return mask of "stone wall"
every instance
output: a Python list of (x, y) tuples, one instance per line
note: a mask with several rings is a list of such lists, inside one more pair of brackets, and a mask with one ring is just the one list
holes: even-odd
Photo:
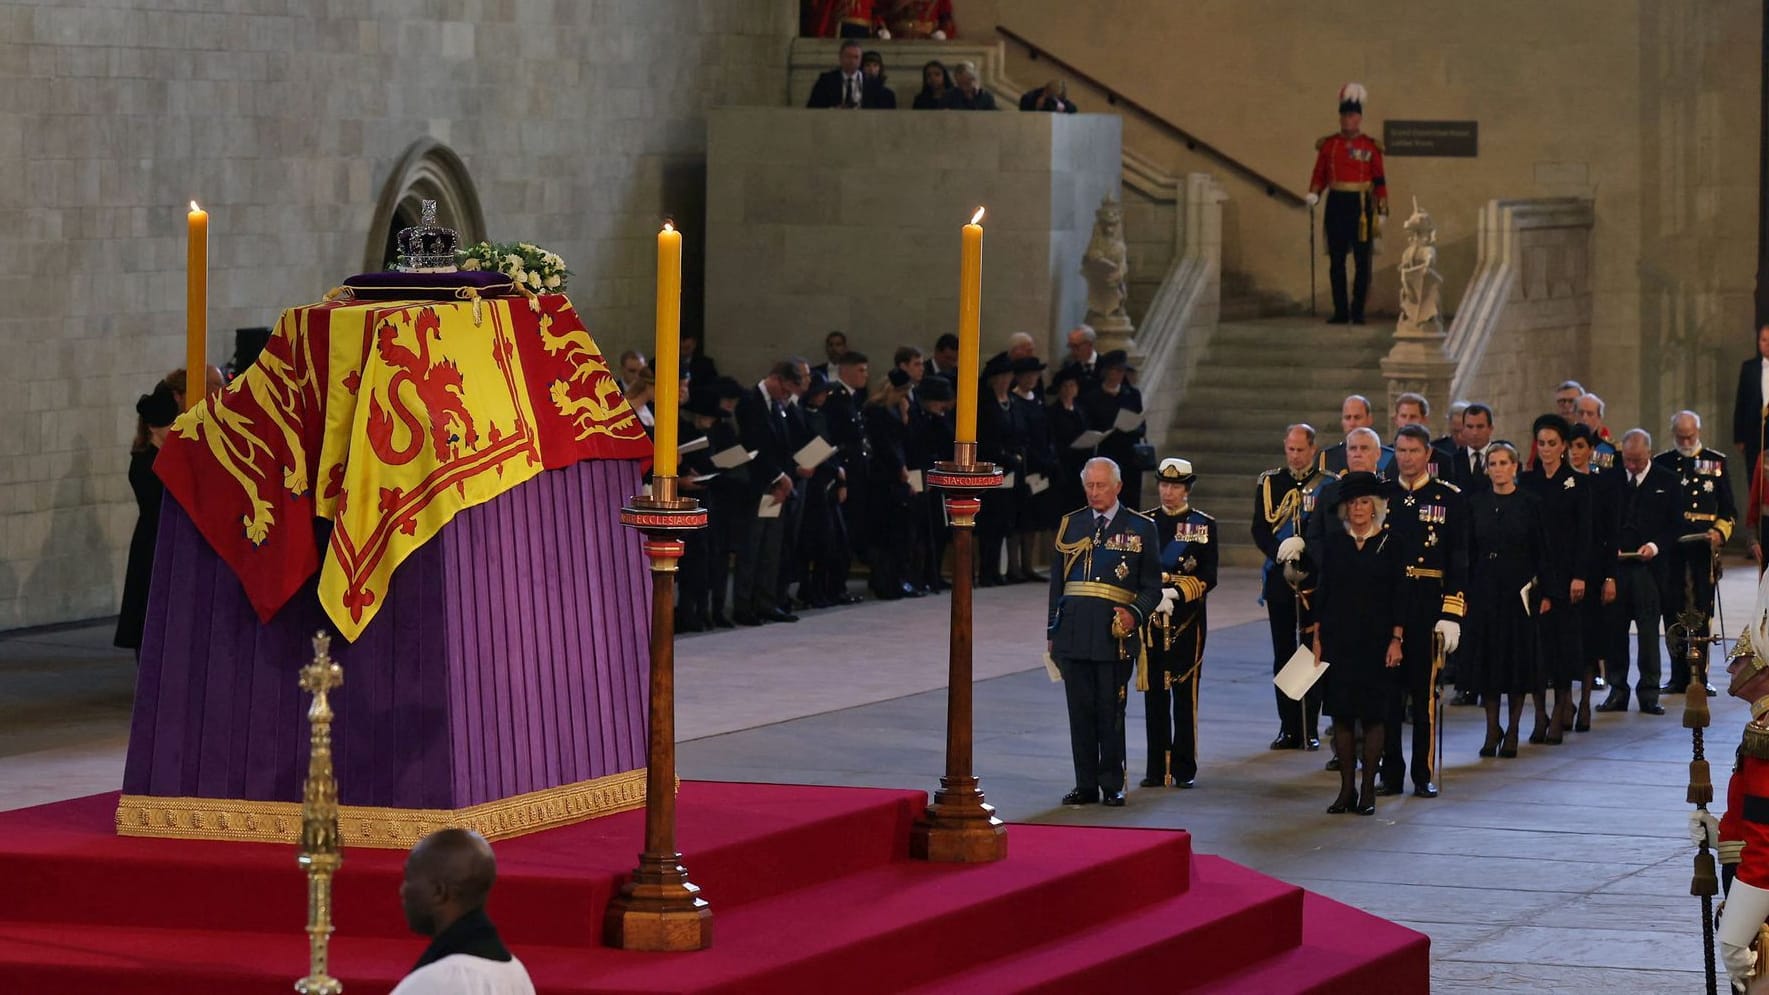
[(1100, 199), (1120, 192), (1119, 121), (1107, 115), (958, 114), (859, 114), (791, 109), (726, 108), (711, 113), (708, 152), (708, 343), (723, 369), (742, 377), (757, 377), (770, 361), (818, 347), (828, 330), (839, 329), (883, 371), (898, 344), (915, 344), (928, 351), (937, 336), (956, 328), (960, 228), (979, 204), (986, 207), (982, 315), (983, 355), (1002, 349), (1009, 334), (1022, 330), (1041, 337), (1045, 356), (1058, 352), (1061, 333), (1082, 318), (1086, 287), (1078, 272)]
[(194, 196), (212, 213), (211, 360), (227, 357), (234, 327), (270, 324), (285, 306), (312, 301), (362, 265), (375, 198), (399, 155), (416, 139), (432, 136), (459, 152), (476, 183), (491, 238), (529, 238), (561, 251), (577, 272), (572, 295), (606, 351), (647, 344), (652, 321), (653, 235), (663, 214), (675, 215), (689, 233), (685, 323), (696, 327), (703, 248), (705, 113), (709, 105), (781, 104), (796, 10), (773, 0), (601, 0), (591, 3), (502, 0), (377, 0), (292, 4), (275, 0), (57, 0), (0, 5), (0, 174), (0, 290), (10, 306), (0, 321), (0, 413), (11, 429), (0, 436), (0, 629), (114, 613), (125, 547), (136, 513), (125, 479), (135, 397), (182, 361), (184, 210)]
[[(1335, 93), (1343, 81), (1360, 80), (1370, 89), (1364, 130), (1379, 136), (1386, 119), (1478, 120), (1478, 158), (1391, 158), (1388, 165), (1397, 221), (1415, 195), (1438, 222), (1446, 307), (1453, 313), (1474, 270), (1478, 212), (1490, 199), (1577, 196), (1595, 201), (1598, 234), (1592, 254), (1592, 320), (1603, 336), (1588, 371), (1620, 420), (1657, 423), (1684, 404), (1721, 412), (1730, 406), (1732, 368), (1751, 351), (1756, 250), (1763, 6), (1754, 0), (1618, 4), (1608, 0), (1475, 4), (1430, 0), (1332, 0), (1303, 16), (1277, 0), (1096, 0), (956, 0), (961, 39), (993, 40), (1000, 24), (1044, 47), (1051, 58), (1034, 59), (1010, 44), (1004, 71), (1026, 87), (1064, 73), (1052, 60), (1061, 59), (1296, 192), (1307, 184), (1315, 139), (1336, 128)], [(1224, 295), (1273, 291), (1306, 304), (1308, 293), (1307, 213), (1265, 195), (1264, 190), (1133, 113), (1125, 113), (1124, 146), (1176, 175), (1202, 170), (1218, 176), (1225, 188)], [(1393, 232), (1379, 258), (1372, 304), (1390, 314), (1397, 304), (1400, 234)], [(1070, 83), (1082, 109), (1105, 109), (1103, 92)], [(1550, 364), (1583, 365), (1585, 357), (1543, 357)]]
[[(1595, 243), (1593, 204), (1587, 199), (1559, 198), (1535, 201), (1497, 202), (1488, 205), (1482, 222), (1480, 264), (1464, 308), (1449, 331), (1447, 349), (1460, 363), (1450, 391), (1454, 397), (1487, 403), (1494, 411), (1494, 436), (1526, 445), (1534, 417), (1552, 409), (1553, 390), (1566, 379), (1590, 380), (1593, 298), (1591, 262)], [(1611, 409), (1607, 423), (1618, 432), (1633, 425)], [(1558, 364), (1544, 363), (1545, 356), (1574, 358)]]

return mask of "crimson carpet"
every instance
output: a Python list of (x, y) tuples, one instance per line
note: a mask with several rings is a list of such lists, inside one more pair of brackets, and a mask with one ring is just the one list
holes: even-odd
[[(1428, 991), (1427, 937), (1215, 857), (1193, 854), (1186, 832), (1013, 825), (1007, 861), (979, 866), (935, 865), (907, 858), (908, 827), (928, 800), (923, 792), (685, 781), (679, 797), (679, 842), (691, 875), (713, 906), (714, 947), (694, 954), (634, 954), (600, 947), (601, 911), (635, 862), (643, 816), (637, 811), (498, 843), (499, 879), (489, 911), (543, 993), (1021, 991), (1406, 993)], [(287, 992), (306, 967), (305, 886), (291, 847), (115, 837), (115, 793), (0, 814), (0, 971), (8, 990), (77, 995), (120, 992), (194, 995)], [(336, 885), (332, 968), (352, 995), (388, 993), (424, 947), (405, 930), (397, 896), (402, 853), (349, 849)]]

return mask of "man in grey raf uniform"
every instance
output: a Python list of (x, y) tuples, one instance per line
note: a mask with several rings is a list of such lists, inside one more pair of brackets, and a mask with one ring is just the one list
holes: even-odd
[(1213, 517), (1189, 505), (1189, 493), (1197, 477), (1189, 460), (1171, 457), (1160, 462), (1156, 477), (1161, 502), (1146, 513), (1153, 523), (1160, 542), (1159, 556), (1167, 594), (1144, 630), (1150, 672), (1144, 689), (1147, 742), (1147, 772), (1140, 786), (1155, 787), (1167, 784), (1186, 789), (1194, 787), (1197, 770), (1197, 707), (1207, 623), (1205, 595), (1216, 586), (1218, 561), (1217, 523)]
[(1081, 476), (1088, 506), (1065, 516), (1057, 531), (1048, 613), (1049, 648), (1063, 678), (1068, 709), (1076, 787), (1063, 798), (1064, 805), (1083, 805), (1102, 800), (1111, 807), (1124, 805), (1125, 761), (1125, 712), (1127, 685), (1140, 654), (1138, 632), (1164, 600), (1159, 542), (1153, 521), (1119, 503), (1122, 477), (1116, 462), (1098, 456), (1085, 463)]

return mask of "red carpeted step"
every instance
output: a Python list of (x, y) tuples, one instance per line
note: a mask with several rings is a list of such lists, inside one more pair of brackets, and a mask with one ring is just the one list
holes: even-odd
[[(838, 989), (845, 993), (896, 992), (934, 978), (955, 959), (984, 960), (1027, 952), (1109, 918), (1137, 913), (1187, 889), (1190, 875), (1190, 836), (1182, 832), (1018, 825), (1011, 829), (1008, 860), (971, 866), (905, 861), (715, 915), (713, 950), (668, 965), (681, 990), (702, 992), (815, 991)], [(597, 976), (597, 985), (644, 992), (656, 966), (648, 959), (623, 964)]]
[[(642, 954), (603, 949), (512, 945), (543, 993), (805, 991), (839, 989), (847, 993), (897, 991), (932, 978), (953, 958), (1004, 958), (1088, 929), (1090, 924), (1163, 907), (1165, 899), (1187, 888), (1190, 838), (1182, 833), (1016, 825), (1010, 861), (976, 866), (938, 865), (904, 860), (715, 913), (713, 948), (694, 954)], [(305, 964), (306, 944), (297, 924), (278, 934), (0, 922), (0, 975), (18, 983), (14, 990), (86, 995), (124, 990), (192, 995), (284, 990)], [(422, 950), (422, 940), (354, 936), (341, 932), (333, 940), (333, 968), (352, 993), (386, 993)]]
[(1185, 894), (1084, 927), (1056, 941), (943, 978), (913, 990), (917, 993), (1041, 992), (1059, 995), (1084, 991), (1109, 991), (1118, 993), (1182, 991), (1295, 948), (1301, 939), (1305, 893), (1299, 888), (1212, 856), (1195, 856), (1190, 890)]
[[(114, 793), (0, 814), (0, 879), (8, 882), (9, 919), (118, 926), (157, 926), (171, 913), (184, 928), (274, 933), (305, 921), (305, 890), (290, 846), (116, 837), (113, 830)], [(678, 838), (691, 877), (721, 909), (905, 857), (909, 825), (928, 800), (918, 791), (685, 782), (679, 796)], [(599, 942), (602, 909), (635, 865), (643, 836), (643, 812), (630, 812), (497, 843), (500, 872), (492, 909), (512, 945), (592, 945)], [(344, 866), (334, 885), (339, 931), (396, 938), (405, 933), (397, 895), (404, 853), (347, 847)], [(133, 894), (161, 896), (162, 903), (117, 902), (116, 890), (124, 882)]]
[(1310, 892), (1305, 895), (1302, 943), (1298, 947), (1219, 979), (1199, 990), (1217, 995), (1268, 995), (1274, 991), (1291, 995), (1366, 995), (1377, 991), (1386, 995), (1410, 995), (1429, 992), (1429, 936)]

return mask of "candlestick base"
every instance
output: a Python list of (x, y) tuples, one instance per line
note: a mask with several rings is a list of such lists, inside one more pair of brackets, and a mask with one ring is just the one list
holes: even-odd
[(639, 866), (619, 894), (610, 900), (604, 919), (604, 941), (608, 946), (628, 950), (655, 952), (676, 952), (706, 949), (712, 942), (711, 910), (707, 902), (699, 897), (699, 888), (689, 881), (678, 854), (647, 854), (641, 855)]
[(941, 788), (934, 794), (934, 800), (912, 827), (910, 849), (911, 858), (938, 862), (981, 863), (1004, 859), (1007, 852), (1006, 826), (995, 814), (995, 810), (985, 802), (976, 777), (941, 777)]

